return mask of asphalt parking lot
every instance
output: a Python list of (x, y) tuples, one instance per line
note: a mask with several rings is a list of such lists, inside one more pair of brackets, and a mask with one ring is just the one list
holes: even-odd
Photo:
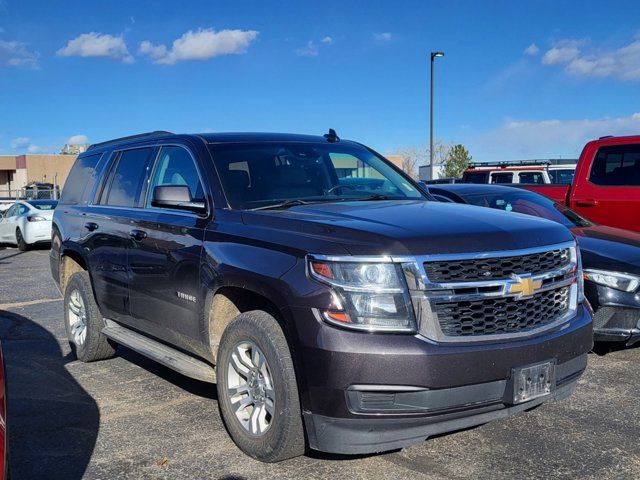
[(329, 456), (316, 453), (277, 464), (265, 465), (246, 457), (228, 437), (219, 415), (215, 391), (210, 385), (185, 378), (122, 347), (114, 359), (91, 364), (79, 363), (70, 353), (63, 326), (62, 301), (50, 277), (46, 248), (23, 253), (13, 248), (0, 249), (0, 336), (4, 351), (8, 382), (9, 443), (12, 480), (44, 478), (48, 479), (183, 478), (269, 479), (370, 478), (640, 478), (640, 367), (640, 348), (607, 350), (590, 354), (588, 371), (572, 399), (545, 405), (532, 412), (465, 431), (433, 438), (422, 444), (399, 451), (378, 455), (354, 457)]

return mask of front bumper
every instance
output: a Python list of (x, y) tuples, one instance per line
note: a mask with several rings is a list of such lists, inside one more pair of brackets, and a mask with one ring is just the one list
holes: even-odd
[[(369, 453), (398, 448), (418, 442), (432, 435), (480, 424), (528, 409), (554, 398), (559, 399), (570, 395), (586, 365), (586, 355), (593, 345), (592, 324), (588, 311), (580, 305), (576, 316), (562, 329), (549, 331), (535, 337), (508, 341), (476, 344), (460, 343), (448, 344), (436, 343), (418, 335), (371, 334), (336, 329), (315, 319), (309, 319), (310, 312), (305, 309), (293, 309), (292, 313), (298, 324), (299, 348), (296, 353), (300, 362), (298, 370), (302, 377), (301, 396), (307, 434), (312, 448), (334, 453)], [(555, 390), (553, 394), (513, 406), (510, 380), (512, 368), (553, 360), (557, 365)], [(378, 397), (387, 404), (377, 409), (362, 409), (353, 393), (354, 387), (363, 385), (393, 392), (406, 408), (395, 410), (389, 408), (389, 398)], [(414, 391), (413, 403), (396, 394), (404, 388)]]
[(625, 292), (586, 281), (585, 286), (585, 295), (594, 309), (594, 340), (600, 342), (624, 342), (628, 347), (640, 341), (640, 296), (635, 292)]
[[(423, 442), (429, 437), (444, 433), (456, 431), (508, 417), (533, 408), (550, 400), (559, 400), (569, 397), (574, 391), (577, 385), (577, 378), (585, 368), (582, 369), (569, 381), (557, 387), (552, 395), (535, 399), (522, 404), (507, 406), (499, 401), (486, 405), (472, 407), (466, 409), (417, 418), (369, 418), (355, 419), (335, 418), (304, 412), (304, 419), (310, 446), (314, 449), (330, 453), (357, 454), (373, 453), (397, 449)], [(492, 384), (482, 384), (483, 388), (491, 389), (500, 388), (502, 381)], [(440, 391), (439, 392), (456, 398), (456, 392)], [(586, 355), (577, 358), (586, 365)]]

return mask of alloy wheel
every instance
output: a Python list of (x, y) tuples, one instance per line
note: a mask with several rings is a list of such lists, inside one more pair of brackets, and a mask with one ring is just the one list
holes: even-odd
[(79, 347), (85, 343), (87, 332), (87, 313), (82, 296), (78, 290), (74, 289), (69, 296), (68, 308), (69, 328), (70, 335), (75, 345)]
[(275, 393), (270, 369), (265, 356), (258, 346), (251, 342), (245, 341), (236, 345), (231, 355), (227, 377), (227, 390), (232, 409), (240, 423), (246, 431), (255, 436), (262, 436), (270, 427), (274, 418), (275, 406)]

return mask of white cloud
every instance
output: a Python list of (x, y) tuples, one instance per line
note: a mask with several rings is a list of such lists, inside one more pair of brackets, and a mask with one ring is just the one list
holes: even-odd
[(36, 153), (41, 150), (39, 146), (33, 144), (28, 137), (18, 137), (11, 140), (10, 145), (13, 150), (25, 151), (25, 150), (29, 153)]
[(389, 42), (392, 38), (392, 34), (389, 32), (384, 32), (380, 33), (375, 33), (374, 35), (374, 39), (378, 41), (385, 42)]
[(469, 142), (475, 158), (486, 160), (501, 160), (543, 158), (554, 158), (560, 156), (573, 156), (577, 158), (582, 148), (587, 141), (607, 135), (623, 135), (636, 134), (640, 129), (640, 113), (635, 113), (626, 117), (606, 117), (595, 119), (585, 119), (563, 120), (552, 119), (536, 121), (528, 120), (509, 120), (499, 127), (484, 133)]
[(333, 42), (333, 38), (330, 36), (324, 36), (326, 37), (322, 38), (321, 43), (326, 44), (332, 44)]
[(250, 44), (257, 38), (259, 32), (252, 30), (222, 30), (217, 32), (211, 28), (194, 31), (190, 30), (174, 41), (170, 49), (163, 45), (155, 45), (148, 41), (140, 42), (139, 52), (150, 57), (155, 63), (171, 65), (181, 61), (194, 60), (207, 60), (218, 56), (232, 54), (245, 54)]
[(70, 145), (85, 145), (89, 143), (88, 137), (85, 135), (73, 135), (68, 139), (66, 143)]
[(531, 43), (523, 52), (524, 54), (530, 56), (536, 56), (539, 54), (540, 50), (538, 46), (534, 43)]
[(0, 65), (34, 68), (38, 68), (38, 63), (39, 53), (29, 50), (26, 44), (18, 41), (4, 41), (0, 40)]
[(542, 65), (553, 65), (567, 63), (572, 61), (580, 55), (580, 47), (586, 43), (584, 40), (563, 40), (556, 43), (553, 48), (549, 49), (542, 58)]
[(27, 147), (30, 143), (30, 139), (26, 137), (18, 137), (13, 139), (10, 143), (11, 148), (14, 149), (22, 149)]
[(306, 46), (295, 50), (296, 55), (301, 56), (311, 57), (318, 56), (319, 52), (319, 48), (318, 47), (313, 41), (309, 41)]
[(82, 34), (68, 42), (66, 46), (57, 51), (57, 55), (67, 57), (71, 56), (88, 57), (105, 57), (121, 61), (124, 63), (133, 63), (135, 58), (130, 54), (122, 36), (116, 36), (94, 32)]
[(543, 65), (564, 65), (565, 72), (574, 76), (597, 77), (610, 77), (626, 81), (640, 81), (640, 39), (636, 38), (628, 44), (620, 48), (610, 50), (587, 48), (590, 46), (584, 41), (566, 40), (557, 44), (545, 53), (542, 60)]

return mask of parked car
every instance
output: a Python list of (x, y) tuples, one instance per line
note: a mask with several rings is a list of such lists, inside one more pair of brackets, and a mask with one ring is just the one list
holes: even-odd
[(51, 242), (51, 230), (53, 213), (58, 201), (52, 200), (31, 200), (29, 201), (19, 201), (15, 203), (7, 210), (0, 213), (0, 243), (6, 243), (17, 245), (20, 251), (24, 251), (34, 244), (45, 243)]
[(640, 249), (640, 233), (599, 225), (589, 221), (562, 204), (536, 193), (512, 187), (483, 185), (457, 185), (430, 187), (430, 192), (435, 199), (446, 202), (463, 203), (536, 216), (555, 221), (569, 228), (577, 239), (582, 256), (586, 297), (594, 310), (594, 336), (596, 341), (621, 342), (631, 345), (640, 341)]
[(532, 184), (536, 185), (545, 184), (566, 184), (570, 183), (576, 168), (576, 164), (552, 164), (548, 162), (537, 162), (519, 162), (511, 163), (507, 162), (489, 163), (483, 163), (472, 165), (463, 173), (462, 181), (456, 183), (503, 184)]
[(604, 137), (587, 143), (579, 158), (575, 175), (571, 184), (566, 186), (536, 185), (522, 185), (523, 188), (540, 193), (558, 202), (563, 203), (582, 216), (598, 224), (640, 232), (640, 216), (638, 212), (640, 208), (640, 136), (628, 136), (624, 137)]
[[(217, 384), (219, 408), (231, 437), (245, 453), (270, 463), (302, 454), (307, 447), (328, 452), (354, 454), (390, 450), (421, 442), (430, 436), (489, 422), (571, 394), (586, 366), (593, 339), (591, 313), (583, 303), (581, 268), (574, 239), (566, 228), (554, 222), (490, 210), (429, 201), (416, 182), (378, 154), (359, 143), (342, 140), (332, 131), (324, 136), (277, 134), (221, 134), (183, 135), (155, 132), (93, 145), (75, 161), (54, 215), (50, 270), (64, 297), (65, 324), (71, 347), (81, 362), (112, 357), (117, 342), (191, 377)], [(384, 180), (378, 190), (370, 180)]]
[(429, 180), (422, 180), (420, 181), (427, 185), (434, 184), (447, 184), (459, 182), (462, 180), (458, 178), (449, 177), (445, 177), (447, 178), (441, 178)]

